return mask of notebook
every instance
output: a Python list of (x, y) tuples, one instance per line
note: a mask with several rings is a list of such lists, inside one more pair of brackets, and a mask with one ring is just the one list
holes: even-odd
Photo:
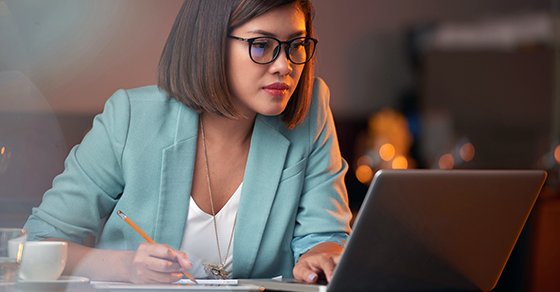
[(546, 172), (537, 170), (383, 170), (376, 173), (354, 223), (353, 230), (343, 254), (328, 285), (315, 285), (293, 284), (269, 280), (245, 280), (239, 283), (259, 285), (269, 289), (289, 291), (360, 291), (393, 290), (492, 290), (495, 286), (536, 200), (546, 178)]
[(253, 291), (260, 292), (264, 290), (262, 287), (249, 284), (240, 284), (237, 279), (218, 280), (204, 279), (198, 279), (198, 284), (194, 284), (191, 280), (185, 279), (172, 284), (135, 284), (120, 282), (111, 282), (93, 281), (92, 283), (93, 290), (97, 291), (110, 292), (115, 291), (144, 292), (167, 291), (171, 290), (178, 291), (237, 291), (242, 292)]

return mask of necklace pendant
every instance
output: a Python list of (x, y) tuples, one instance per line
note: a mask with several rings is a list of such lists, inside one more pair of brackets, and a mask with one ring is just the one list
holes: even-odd
[(204, 268), (206, 273), (210, 278), (217, 279), (228, 279), (230, 278), (230, 274), (225, 268), (222, 264), (204, 264)]

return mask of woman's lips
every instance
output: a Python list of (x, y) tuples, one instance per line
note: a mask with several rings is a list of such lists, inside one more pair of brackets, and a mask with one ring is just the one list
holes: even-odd
[(287, 93), (290, 87), (287, 84), (283, 83), (272, 83), (274, 84), (270, 84), (262, 88), (266, 91), (266, 92), (273, 96), (281, 96), (285, 95), (286, 91)]

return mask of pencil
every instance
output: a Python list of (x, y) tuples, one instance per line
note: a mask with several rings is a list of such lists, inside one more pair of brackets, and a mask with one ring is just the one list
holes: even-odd
[[(155, 243), (155, 241), (149, 236), (137, 225), (126, 215), (120, 210), (118, 210), (116, 214), (120, 217), (130, 226), (140, 235), (149, 243)], [(198, 283), (194, 277), (189, 273), (185, 271), (183, 271), (183, 273), (187, 278), (193, 282), (193, 283), (198, 284)]]

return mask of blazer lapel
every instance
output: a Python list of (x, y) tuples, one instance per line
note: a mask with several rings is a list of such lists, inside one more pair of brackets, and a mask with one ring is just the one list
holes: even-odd
[(233, 266), (234, 277), (241, 278), (246, 278), (250, 276), (262, 238), (281, 175), (290, 143), (284, 136), (265, 121), (266, 117), (258, 115), (254, 126), (249, 154), (244, 176), (244, 182), (237, 217), (233, 250), (234, 257)]
[(160, 194), (158, 204), (158, 210), (156, 220), (156, 225), (154, 238), (156, 242), (165, 243), (176, 249), (180, 247), (188, 213), (190, 193), (192, 188), (192, 181), (196, 154), (198, 127), (198, 114), (189, 109), (181, 104), (178, 114), (174, 143), (162, 150), (162, 164)]

